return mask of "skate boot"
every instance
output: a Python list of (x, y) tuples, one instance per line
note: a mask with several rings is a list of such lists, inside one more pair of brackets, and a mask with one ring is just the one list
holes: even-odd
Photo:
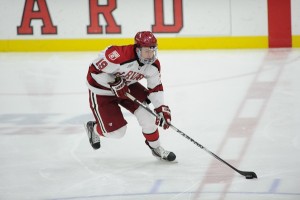
[(99, 149), (101, 145), (100, 144), (100, 136), (96, 133), (94, 131), (94, 125), (97, 123), (94, 121), (90, 121), (85, 124), (85, 128), (88, 135), (89, 141), (91, 145), (95, 150)]
[(147, 140), (145, 142), (151, 150), (154, 157), (167, 161), (174, 161), (176, 159), (176, 155), (172, 152), (164, 150), (164, 149), (160, 146), (156, 148), (152, 148), (149, 144)]

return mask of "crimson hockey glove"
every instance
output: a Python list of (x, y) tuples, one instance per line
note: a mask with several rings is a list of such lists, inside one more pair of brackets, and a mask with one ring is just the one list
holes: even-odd
[(168, 106), (163, 105), (159, 107), (155, 109), (154, 109), (157, 114), (158, 114), (158, 118), (156, 120), (156, 125), (158, 125), (162, 127), (164, 128), (162, 129), (168, 129), (169, 127), (169, 123), (171, 123), (171, 112)]
[(127, 84), (126, 84), (124, 79), (120, 77), (116, 77), (115, 82), (110, 82), (109, 84), (112, 90), (118, 98), (125, 99), (127, 98), (126, 93), (129, 93), (130, 92), (128, 87)]

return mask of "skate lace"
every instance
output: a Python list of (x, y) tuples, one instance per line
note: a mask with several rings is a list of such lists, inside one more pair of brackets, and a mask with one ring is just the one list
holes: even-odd
[(170, 152), (165, 150), (161, 147), (160, 146), (152, 150), (154, 151), (162, 158), (167, 158), (167, 156), (168, 156)]

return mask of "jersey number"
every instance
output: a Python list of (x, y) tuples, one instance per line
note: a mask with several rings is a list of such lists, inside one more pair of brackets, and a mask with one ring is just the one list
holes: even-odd
[(96, 65), (100, 71), (101, 70), (104, 69), (108, 64), (104, 59), (99, 60), (96, 64)]

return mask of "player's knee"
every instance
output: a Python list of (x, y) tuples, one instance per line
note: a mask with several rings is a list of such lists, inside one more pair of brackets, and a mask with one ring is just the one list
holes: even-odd
[(157, 128), (156, 124), (155, 123), (155, 117), (153, 116), (144, 109), (141, 107), (139, 107), (134, 113), (134, 114), (136, 117), (140, 126), (142, 127), (144, 133), (145, 132), (150, 133), (155, 131)]
[(127, 127), (127, 125), (124, 126), (112, 132), (107, 133), (103, 133), (104, 136), (108, 138), (112, 138), (117, 139), (121, 138), (125, 135)]

